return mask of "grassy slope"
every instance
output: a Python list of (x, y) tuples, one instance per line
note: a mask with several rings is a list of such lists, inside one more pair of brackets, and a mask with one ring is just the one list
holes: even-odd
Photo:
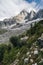
[(4, 29), (0, 29), (0, 35), (6, 32), (8, 31)]

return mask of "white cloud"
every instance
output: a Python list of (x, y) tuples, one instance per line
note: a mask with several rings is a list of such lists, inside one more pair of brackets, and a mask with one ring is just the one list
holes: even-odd
[(0, 19), (2, 19), (6, 17), (9, 17), (17, 15), (21, 10), (25, 9), (30, 11), (32, 9), (37, 9), (35, 8), (36, 6), (36, 2), (29, 3), (24, 0), (0, 0)]

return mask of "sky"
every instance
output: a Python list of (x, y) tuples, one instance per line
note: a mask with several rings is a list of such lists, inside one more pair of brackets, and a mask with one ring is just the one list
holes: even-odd
[(20, 12), (21, 11), (24, 9), (28, 11), (29, 12), (32, 10), (38, 11), (39, 9), (43, 9), (43, 0), (0, 0), (0, 20), (4, 20), (2, 19), (7, 18), (18, 15)]

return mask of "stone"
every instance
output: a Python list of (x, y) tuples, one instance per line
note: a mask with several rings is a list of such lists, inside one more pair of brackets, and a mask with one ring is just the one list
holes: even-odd
[(22, 40), (27, 40), (29, 38), (26, 36), (22, 38), (20, 39)]
[(28, 56), (31, 57), (31, 54)]
[(30, 53), (31, 52), (27, 52), (26, 55), (28, 56)]
[(37, 65), (37, 63), (33, 64), (31, 65)]
[(43, 52), (43, 48), (42, 48), (39, 50)]
[(24, 61), (24, 63), (28, 64), (29, 60), (29, 58), (25, 58)]
[(37, 47), (34, 51), (34, 55), (37, 54), (38, 54), (38, 52)]
[(30, 59), (30, 62), (33, 63), (34, 62), (33, 59)]

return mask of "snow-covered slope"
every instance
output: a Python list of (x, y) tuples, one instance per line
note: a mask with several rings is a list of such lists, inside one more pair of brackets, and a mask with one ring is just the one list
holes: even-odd
[(30, 19), (32, 19), (36, 14), (36, 12), (32, 10), (30, 13)]

